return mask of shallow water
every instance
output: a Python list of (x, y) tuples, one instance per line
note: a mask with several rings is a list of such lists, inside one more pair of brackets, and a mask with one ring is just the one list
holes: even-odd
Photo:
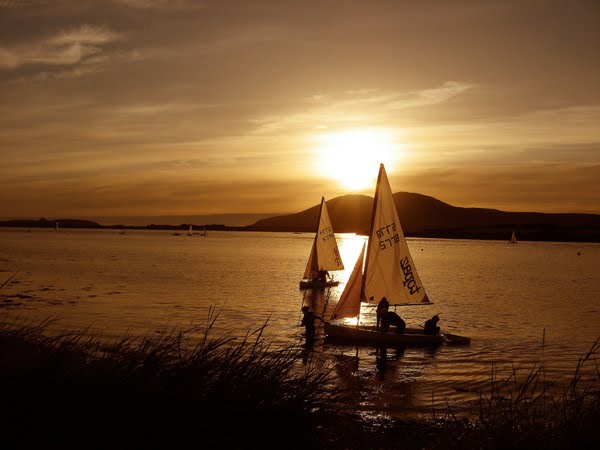
[[(525, 375), (535, 364), (543, 362), (548, 379), (558, 382), (570, 378), (579, 356), (587, 351), (600, 333), (600, 244), (521, 242), (515, 245), (496, 241), (409, 239), (409, 246), (422, 281), (434, 306), (402, 307), (396, 311), (413, 327), (436, 313), (440, 315), (442, 329), (473, 338), (469, 347), (387, 349), (385, 356), (374, 348), (333, 345), (319, 340), (314, 352), (318, 361), (333, 365), (340, 379), (356, 392), (356, 404), (365, 414), (418, 415), (445, 408), (448, 401), (457, 411), (476, 398), (474, 392), (489, 384), (492, 370), (508, 375), (513, 365)], [(17, 275), (0, 292), (0, 316), (36, 321), (49, 317), (55, 318), (54, 328), (91, 328), (109, 337), (130, 330), (141, 335), (168, 326), (187, 326), (206, 322), (211, 306), (221, 310), (213, 333), (242, 335), (268, 322), (266, 333), (277, 346), (301, 339), (299, 324), (301, 303), (309, 304), (321, 314), (325, 295), (297, 289), (314, 237), (310, 234), (272, 233), (210, 232), (208, 236), (176, 236), (164, 231), (129, 231), (124, 235), (112, 230), (46, 230), (0, 229), (0, 284), (16, 271)], [(337, 301), (365, 238), (353, 235), (338, 235), (338, 243), (346, 269), (335, 276), (342, 284), (331, 291), (325, 316)], [(363, 322), (373, 321), (373, 308), (363, 307)]]

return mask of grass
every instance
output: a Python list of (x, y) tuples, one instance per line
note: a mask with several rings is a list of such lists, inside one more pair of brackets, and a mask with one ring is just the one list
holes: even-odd
[(0, 418), (3, 442), (12, 444), (8, 448), (94, 448), (153, 447), (176, 448), (191, 445), (195, 447), (280, 448), (288, 445), (314, 447), (320, 440), (327, 440), (319, 424), (338, 419), (331, 409), (340, 393), (327, 387), (328, 369), (316, 370), (312, 365), (298, 366), (301, 350), (292, 345), (282, 351), (272, 351), (262, 338), (263, 327), (239, 341), (228, 338), (210, 338), (210, 323), (198, 338), (198, 330), (166, 331), (139, 339), (126, 335), (109, 344), (85, 332), (47, 335), (48, 322), (36, 326), (8, 327), (6, 323), (0, 326)]
[[(477, 393), (475, 416), (470, 419), (453, 417), (451, 410), (441, 418), (432, 416), (429, 421), (367, 420), (356, 414), (342, 414), (338, 404), (347, 406), (349, 393), (337, 388), (329, 366), (312, 364), (299, 343), (292, 343), (284, 349), (272, 350), (262, 333), (267, 323), (240, 339), (211, 337), (210, 330), (218, 315), (213, 313), (204, 326), (182, 331), (166, 330), (141, 338), (127, 334), (109, 343), (87, 331), (79, 333), (49, 333), (49, 320), (38, 325), (0, 323), (0, 427), (3, 446), (7, 448), (89, 449), (120, 448), (438, 448), (446, 449), (591, 448), (600, 438), (596, 425), (600, 420), (600, 374), (596, 362), (600, 344), (596, 342), (575, 368), (571, 383), (558, 395), (548, 390), (543, 365), (535, 366), (522, 380), (515, 368), (504, 380), (493, 372), (488, 390)], [(595, 370), (595, 376), (587, 377), (590, 367)]]
[(450, 417), (442, 421), (444, 430), (437, 439), (442, 448), (493, 449), (596, 449), (600, 440), (600, 371), (598, 367), (597, 357), (600, 351), (600, 341), (596, 340), (586, 354), (580, 357), (570, 380), (562, 390), (557, 392), (547, 381), (543, 362), (536, 365), (521, 378), (514, 367), (508, 376), (501, 378), (492, 370), (489, 390), (480, 390), (477, 394), (477, 416), (471, 420)]

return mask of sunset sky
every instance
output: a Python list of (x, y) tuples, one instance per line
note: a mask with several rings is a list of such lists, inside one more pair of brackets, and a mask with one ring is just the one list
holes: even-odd
[(14, 0), (0, 0), (0, 218), (296, 212), (319, 203), (321, 196), (329, 198), (351, 193), (373, 195), (378, 163), (385, 162), (393, 190), (423, 193), (457, 206), (477, 206), (519, 211), (600, 213), (600, 1), (316, 1)]

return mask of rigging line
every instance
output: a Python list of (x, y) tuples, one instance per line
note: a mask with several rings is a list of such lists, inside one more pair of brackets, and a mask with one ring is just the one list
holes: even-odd
[(4, 286), (5, 286), (11, 281), (14, 276), (16, 276), (19, 271), (18, 269), (17, 271), (10, 276), (0, 287), (0, 289), (4, 288)]

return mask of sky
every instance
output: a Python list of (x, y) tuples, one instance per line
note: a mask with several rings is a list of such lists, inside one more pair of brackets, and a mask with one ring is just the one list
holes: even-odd
[(332, 198), (347, 194), (373, 195), (378, 164), (384, 161), (393, 191), (418, 192), (457, 206), (523, 211), (600, 213), (600, 1), (496, 1), (474, 0), (436, 1), (330, 1), (52, 0), (0, 0), (0, 218), (146, 216), (297, 212), (319, 203), (321, 196)]

